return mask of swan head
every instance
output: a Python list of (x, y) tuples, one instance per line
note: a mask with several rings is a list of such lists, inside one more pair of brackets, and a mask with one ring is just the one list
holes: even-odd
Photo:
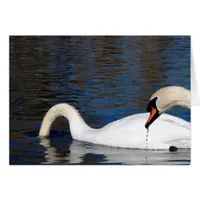
[(157, 91), (152, 95), (150, 99), (147, 107), (147, 111), (150, 112), (149, 118), (148, 119), (145, 124), (145, 128), (149, 129), (148, 128), (162, 113), (166, 112), (175, 106), (181, 106), (190, 109), (190, 91), (182, 87), (176, 86), (168, 86), (163, 88), (162, 88)]
[(157, 99), (158, 101), (158, 97), (155, 97), (151, 99), (150, 100), (147, 106), (147, 112), (151, 112), (150, 113), (149, 117), (145, 124), (145, 128), (148, 129), (148, 128), (160, 115), (160, 110), (159, 112), (158, 108), (156, 104)]

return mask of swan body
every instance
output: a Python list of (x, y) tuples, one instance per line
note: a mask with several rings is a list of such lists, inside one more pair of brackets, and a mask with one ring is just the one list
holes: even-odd
[[(56, 118), (60, 116), (63, 116), (68, 119), (71, 133), (73, 139), (98, 144), (116, 147), (129, 148), (137, 148), (146, 149), (146, 139), (147, 131), (144, 126), (145, 122), (148, 117), (149, 113), (145, 113), (132, 115), (113, 122), (99, 129), (94, 129), (87, 125), (79, 113), (72, 105), (66, 104), (58, 104), (52, 107), (47, 113), (44, 118), (39, 134), (40, 137), (47, 137), (50, 133), (50, 129), (51, 125)], [(190, 132), (190, 123), (177, 117), (167, 114), (162, 114), (151, 126), (150, 130), (148, 134), (148, 149), (167, 149), (171, 146), (175, 146), (179, 148), (190, 148), (190, 141), (191, 137)]]

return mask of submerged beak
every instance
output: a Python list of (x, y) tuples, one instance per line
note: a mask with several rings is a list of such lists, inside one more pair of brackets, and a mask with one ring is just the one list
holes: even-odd
[(145, 128), (148, 129), (148, 128), (153, 122), (154, 121), (159, 117), (159, 113), (157, 109), (152, 106), (151, 107), (146, 109), (149, 111), (150, 111), (150, 115), (148, 119), (145, 124)]

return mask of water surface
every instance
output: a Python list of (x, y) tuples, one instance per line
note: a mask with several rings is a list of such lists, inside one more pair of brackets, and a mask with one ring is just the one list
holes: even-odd
[[(109, 147), (82, 142), (73, 140), (70, 135), (68, 123), (66, 119), (62, 118), (53, 123), (51, 137), (47, 139), (41, 139), (37, 137), (43, 117), (49, 108), (55, 104), (65, 102), (71, 104), (79, 110), (82, 116), (89, 125), (94, 128), (99, 128), (113, 121), (133, 114), (146, 112), (146, 107), (150, 96), (159, 88), (170, 85), (178, 85), (190, 89), (190, 37), (182, 36), (184, 37), (173, 36), (167, 37), (129, 37), (108, 37), (104, 36), (98, 37), (81, 36), (59, 37), (55, 36), (49, 37), (16, 37), (12, 36), (10, 39), (10, 164), (190, 164), (190, 150), (186, 149), (181, 150), (175, 153), (170, 153), (167, 151), (148, 151), (136, 149), (126, 149)], [(175, 108), (168, 113), (190, 121), (190, 111), (182, 108)]]

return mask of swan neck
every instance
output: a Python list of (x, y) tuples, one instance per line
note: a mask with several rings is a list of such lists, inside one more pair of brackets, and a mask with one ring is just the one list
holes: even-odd
[(69, 121), (70, 131), (73, 138), (77, 138), (78, 136), (76, 135), (79, 135), (84, 131), (88, 129), (91, 129), (85, 122), (76, 109), (68, 104), (58, 104), (50, 108), (50, 109), (46, 114), (43, 120), (39, 134), (39, 136), (44, 137), (45, 137), (49, 136), (52, 123), (56, 120), (56, 118), (63, 116)]
[(179, 106), (189, 109), (191, 109), (191, 102), (190, 91), (184, 88), (184, 91), (183, 89), (179, 91), (181, 92), (180, 93), (176, 93), (176, 97), (174, 102), (175, 106)]
[(157, 104), (157, 108), (159, 109), (160, 113), (163, 113), (171, 109), (172, 107), (179, 106), (189, 109), (191, 108), (190, 101), (191, 103), (190, 95), (190, 91), (182, 87), (174, 86), (171, 86), (163, 88), (155, 93), (152, 97), (158, 97)]

